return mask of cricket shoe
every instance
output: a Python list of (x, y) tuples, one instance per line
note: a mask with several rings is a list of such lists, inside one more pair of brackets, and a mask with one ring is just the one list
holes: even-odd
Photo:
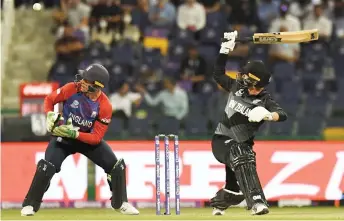
[(26, 206), (22, 208), (21, 212), (21, 216), (33, 216), (35, 213), (32, 206)]
[(217, 208), (213, 208), (212, 215), (215, 216), (221, 216), (225, 214), (225, 210), (222, 210)]
[(261, 203), (257, 203), (253, 205), (251, 212), (252, 215), (262, 215), (267, 214), (269, 213), (269, 209), (268, 208), (265, 204)]
[(127, 202), (123, 202), (121, 207), (115, 211), (117, 211), (120, 212), (125, 215), (138, 215), (139, 213), (139, 211), (129, 203)]

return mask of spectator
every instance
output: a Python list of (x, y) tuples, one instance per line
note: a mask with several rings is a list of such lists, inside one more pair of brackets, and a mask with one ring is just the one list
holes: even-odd
[(138, 93), (132, 92), (129, 90), (129, 86), (127, 82), (123, 82), (120, 86), (119, 90), (115, 93), (111, 94), (109, 97), (109, 99), (112, 105), (114, 111), (113, 113), (113, 117), (120, 118), (126, 121), (127, 123), (128, 119), (132, 116), (132, 104), (139, 105), (141, 101), (141, 95)]
[(334, 3), (332, 0), (322, 0), (323, 11), (325, 16), (330, 19), (332, 20), (333, 19), (333, 15)]
[(296, 0), (298, 1), (293, 1), (290, 5), (290, 14), (298, 18), (299, 18), (302, 22), (304, 18), (305, 18), (311, 13), (312, 9), (312, 5), (311, 0)]
[(88, 5), (93, 6), (97, 5), (99, 2), (99, 0), (85, 0), (84, 3), (85, 1)]
[(262, 0), (259, 5), (258, 8), (258, 14), (263, 26), (266, 31), (272, 21), (273, 20), (278, 17), (279, 7), (276, 1), (270, 0)]
[(227, 7), (229, 7), (230, 13), (228, 19), (229, 23), (232, 24), (237, 24), (249, 26), (252, 31), (255, 31), (260, 28), (260, 21), (257, 12), (257, 4), (255, 0), (226, 0)]
[(199, 91), (201, 86), (201, 82), (205, 80), (206, 73), (207, 69), (207, 65), (205, 60), (198, 52), (196, 45), (191, 45), (189, 48), (188, 52), (188, 56), (182, 61), (181, 66), (181, 76), (180, 76), (184, 83), (190, 83), (192, 88), (192, 91), (195, 92)]
[(100, 23), (102, 22), (106, 24), (107, 30), (108, 31), (112, 30), (110, 31), (116, 30), (114, 31), (119, 31), (120, 34), (123, 34), (124, 24), (123, 25), (122, 17), (123, 13), (120, 7), (120, 1), (118, 0), (99, 0), (98, 4), (97, 4), (92, 7), (91, 16), (91, 26), (96, 26), (99, 32), (100, 28)]
[(313, 13), (308, 16), (304, 21), (304, 23), (303, 28), (307, 30), (308, 29), (318, 29), (319, 33), (319, 38), (322, 38), (323, 40), (327, 40), (331, 37), (332, 33), (332, 21), (327, 18), (327, 17), (323, 15), (323, 10), (322, 6), (321, 1), (314, 1), (314, 4)]
[(207, 13), (210, 13), (215, 12), (220, 10), (221, 5), (220, 0), (199, 0), (198, 2), (202, 4), (204, 7)]
[(279, 8), (279, 17), (273, 20), (270, 26), (269, 31), (270, 32), (280, 32), (281, 29), (291, 31), (300, 31), (301, 29), (301, 25), (300, 20), (296, 17), (290, 14), (289, 11), (290, 9), (288, 1), (285, 0), (281, 2)]
[(182, 89), (177, 86), (175, 80), (170, 78), (165, 78), (163, 82), (165, 88), (163, 91), (159, 92), (157, 96), (153, 98), (146, 91), (143, 86), (139, 85), (136, 86), (136, 90), (144, 95), (145, 101), (151, 106), (157, 106), (158, 104), (162, 104), (163, 112), (164, 116), (173, 117), (181, 121), (188, 113), (188, 97), (186, 92)]
[(335, 33), (337, 38), (339, 38), (344, 39), (344, 1), (340, 0), (336, 0), (335, 3), (333, 12), (335, 25), (336, 29), (336, 33)]
[(199, 3), (195, 0), (185, 0), (187, 1), (178, 7), (177, 20), (177, 24), (179, 28), (184, 30), (187, 29), (193, 32), (198, 32), (205, 27), (206, 23), (206, 14), (204, 6)]
[(79, 60), (81, 57), (84, 47), (83, 43), (76, 37), (73, 34), (74, 31), (72, 26), (67, 23), (66, 23), (64, 27), (63, 28), (63, 36), (56, 41), (55, 45), (56, 57), (57, 55), (57, 60), (63, 60), (67, 61), (72, 60)]
[(157, 0), (157, 3), (150, 8), (149, 13), (150, 22), (156, 26), (163, 26), (161, 27), (171, 26), (174, 24), (176, 17), (176, 10), (174, 5), (169, 2), (169, 0)]
[[(285, 62), (294, 63), (298, 61), (300, 54), (300, 45), (296, 43), (294, 44), (275, 44), (270, 46), (269, 54), (269, 58), (271, 63), (278, 62)], [(289, 31), (289, 30), (282, 26), (280, 30), (281, 32), (285, 31)]]
[[(282, 1), (280, 5), (279, 10), (280, 16), (274, 20), (271, 24), (269, 32), (277, 32), (296, 31), (300, 31), (300, 22), (298, 18), (293, 16), (288, 13), (289, 5), (287, 1)], [(296, 62), (299, 58), (300, 50), (300, 44), (277, 44), (272, 46), (271, 44), (269, 54), (270, 62), (275, 62), (282, 61), (292, 63)]]
[(132, 18), (136, 18), (136, 20), (133, 19), (132, 22), (135, 25), (137, 25), (141, 32), (142, 33), (144, 33), (145, 28), (150, 24), (148, 13), (149, 13), (149, 5), (148, 0), (138, 0), (138, 4), (137, 7), (132, 10)]
[(161, 71), (157, 71), (153, 70), (147, 66), (145, 65), (141, 66), (140, 77), (138, 80), (147, 90), (148, 91), (154, 93), (160, 91), (162, 88), (161, 84), (162, 78), (163, 73)]
[(86, 43), (88, 43), (89, 30), (88, 25), (89, 25), (90, 7), (79, 0), (61, 0), (61, 8), (65, 15), (67, 15), (67, 21), (70, 23), (74, 30), (79, 30), (83, 32), (85, 39)]

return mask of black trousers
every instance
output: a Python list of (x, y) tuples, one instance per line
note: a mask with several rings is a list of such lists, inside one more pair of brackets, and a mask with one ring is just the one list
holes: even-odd
[(226, 136), (214, 134), (212, 138), (212, 151), (214, 156), (220, 163), (225, 164), (226, 176), (226, 182), (225, 187), (228, 191), (229, 190), (236, 192), (240, 192), (240, 188), (237, 182), (234, 171), (230, 168), (229, 163), (229, 150), (230, 146), (226, 144), (228, 144), (229, 140), (231, 140), (231, 138)]
[(51, 163), (55, 166), (57, 174), (61, 170), (61, 166), (63, 162), (69, 155), (77, 153), (81, 153), (92, 161), (97, 165), (104, 169), (104, 171), (108, 174), (110, 173), (117, 161), (117, 158), (110, 147), (106, 142), (102, 140), (98, 145), (89, 145), (85, 143), (76, 140), (72, 140), (63, 138), (52, 137), (49, 143), (45, 153), (45, 160)]

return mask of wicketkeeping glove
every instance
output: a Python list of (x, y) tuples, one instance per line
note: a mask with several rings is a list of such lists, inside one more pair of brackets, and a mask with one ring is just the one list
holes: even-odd
[(63, 116), (62, 118), (61, 114), (51, 111), (47, 113), (46, 126), (48, 132), (51, 132), (56, 125), (57, 125), (58, 121), (63, 120)]
[(259, 106), (257, 106), (250, 111), (248, 115), (248, 120), (251, 122), (259, 122), (263, 120), (272, 120), (273, 118), (272, 113), (263, 107)]
[(226, 32), (224, 33), (224, 37), (225, 41), (223, 43), (222, 41), (220, 52), (222, 54), (228, 54), (229, 52), (234, 50), (235, 45), (235, 41), (238, 34), (237, 31), (233, 31), (235, 32)]
[(57, 127), (53, 130), (52, 135), (59, 137), (63, 137), (75, 139), (79, 136), (79, 127), (74, 127), (72, 124), (72, 120), (70, 119), (68, 119), (66, 125), (62, 125)]

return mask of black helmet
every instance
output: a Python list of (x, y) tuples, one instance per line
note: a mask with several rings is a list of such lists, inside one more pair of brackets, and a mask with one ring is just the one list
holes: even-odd
[(264, 64), (261, 60), (254, 60), (252, 61), (248, 61), (238, 74), (236, 79), (239, 84), (244, 87), (250, 87), (254, 86), (260, 88), (267, 86), (270, 83), (271, 79), (271, 75), (269, 71), (267, 69)]
[(79, 70), (79, 72), (76, 76), (76, 78), (77, 82), (79, 78), (84, 79), (93, 84), (94, 87), (89, 87), (89, 91), (91, 92), (95, 91), (95, 87), (101, 88), (106, 88), (104, 87), (108, 86), (109, 80), (109, 74), (106, 68), (103, 66), (99, 64), (92, 64), (89, 66), (84, 70)]

